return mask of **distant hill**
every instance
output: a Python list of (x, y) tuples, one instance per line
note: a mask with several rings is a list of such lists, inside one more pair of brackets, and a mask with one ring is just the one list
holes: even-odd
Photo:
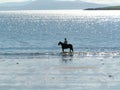
[(17, 4), (18, 5), (13, 5), (9, 3), (2, 5), (0, 5), (0, 10), (52, 10), (67, 9), (71, 9), (69, 10), (74, 9), (81, 9), (90, 8), (105, 7), (106, 5), (95, 4), (79, 1), (81, 2), (77, 1), (79, 2), (75, 1), (77, 2), (70, 2), (66, 0), (67, 1), (61, 2), (63, 1), (48, 0), (36, 0), (30, 3), (27, 3), (23, 4), (23, 3), (19, 5)]
[(120, 6), (112, 6), (110, 7), (97, 8), (90, 8), (84, 10), (120, 10)]

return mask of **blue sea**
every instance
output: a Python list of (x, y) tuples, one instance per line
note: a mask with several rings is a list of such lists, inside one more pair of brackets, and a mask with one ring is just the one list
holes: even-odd
[(59, 52), (61, 51), (59, 47), (58, 46), (58, 42), (60, 41), (64, 41), (64, 38), (67, 38), (68, 42), (69, 43), (73, 44), (74, 48), (74, 51), (78, 52), (89, 51), (101, 52), (108, 51), (112, 51), (119, 52), (120, 50), (120, 36), (119, 38), (120, 30), (120, 21), (119, 16), (120, 18), (120, 12), (118, 11), (91, 11), (71, 10), (67, 10), (65, 11), (63, 10), (59, 11), (53, 10), (49, 11), (45, 10), (41, 11), (1, 11), (0, 14), (0, 53), (34, 53), (55, 52)]
[[(67, 10), (27, 10), (25, 11), (0, 11), (0, 88), (3, 90), (119, 90), (120, 88), (120, 11), (103, 11)], [(58, 42), (60, 41), (64, 42), (64, 38), (67, 38), (68, 43), (73, 45), (74, 49), (73, 55), (65, 54), (61, 54), (62, 50), (60, 46), (58, 46)], [(66, 52), (69, 52), (69, 49), (66, 49)]]

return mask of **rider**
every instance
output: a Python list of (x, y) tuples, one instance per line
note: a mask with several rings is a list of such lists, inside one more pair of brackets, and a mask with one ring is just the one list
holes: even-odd
[(64, 44), (67, 44), (67, 39), (65, 37), (64, 42)]

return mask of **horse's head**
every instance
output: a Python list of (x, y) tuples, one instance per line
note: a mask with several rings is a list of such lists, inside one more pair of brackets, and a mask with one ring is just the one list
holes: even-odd
[(63, 44), (62, 43), (61, 40), (58, 44), (59, 45)]

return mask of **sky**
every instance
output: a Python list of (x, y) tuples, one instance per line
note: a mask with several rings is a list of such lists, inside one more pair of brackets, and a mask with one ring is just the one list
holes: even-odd
[(113, 5), (120, 5), (120, 0), (55, 0), (58, 1), (69, 1), (73, 2), (78, 1), (76, 2), (81, 1), (91, 3), (100, 4)]
[(120, 5), (120, 0), (0, 0), (0, 10), (5, 9), (5, 10), (9, 9), (7, 10), (12, 9), (81, 9), (85, 8), (98, 7), (107, 6), (111, 6)]

